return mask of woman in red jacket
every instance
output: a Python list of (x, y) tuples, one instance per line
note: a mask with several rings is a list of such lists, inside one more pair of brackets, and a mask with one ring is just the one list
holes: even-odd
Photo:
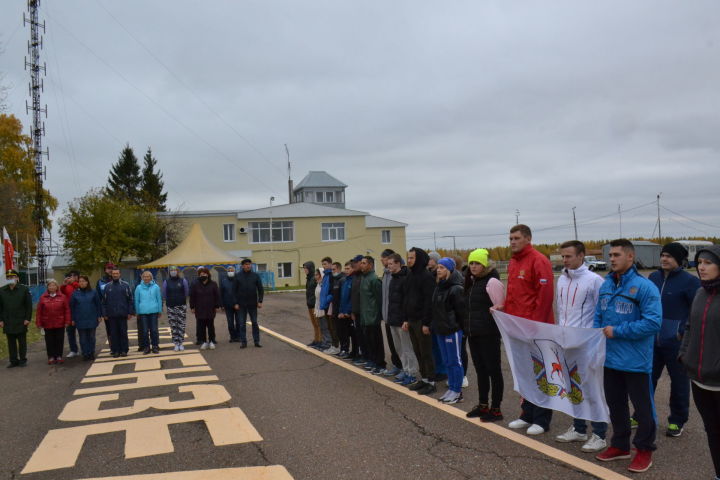
[(65, 296), (59, 292), (59, 287), (57, 282), (53, 279), (49, 279), (46, 284), (47, 290), (40, 298), (37, 308), (36, 317), (36, 323), (38, 327), (45, 329), (45, 339), (49, 365), (63, 363), (64, 332), (66, 327), (71, 325), (71, 315), (68, 302)]

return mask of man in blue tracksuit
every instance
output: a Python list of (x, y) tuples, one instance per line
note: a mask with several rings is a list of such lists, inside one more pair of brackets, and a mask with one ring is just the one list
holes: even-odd
[(681, 268), (688, 256), (688, 251), (679, 243), (673, 242), (664, 246), (661, 253), (661, 269), (650, 274), (649, 278), (660, 291), (662, 306), (662, 325), (654, 343), (652, 381), (654, 389), (665, 367), (671, 379), (670, 410), (666, 435), (672, 437), (680, 436), (688, 419), (690, 384), (685, 368), (678, 361), (679, 350), (694, 297), (700, 286), (699, 279)]
[(321, 264), (323, 272), (319, 302), (320, 309), (325, 312), (325, 315), (319, 319), (323, 342), (321, 349), (324, 353), (335, 354), (340, 353), (339, 345), (332, 316), (330, 311), (333, 300), (332, 289), (333, 291), (332, 258), (326, 257), (321, 260)]
[(630, 441), (631, 431), (628, 398), (633, 402), (638, 427), (633, 442), (638, 451), (627, 469), (634, 472), (645, 472), (652, 464), (652, 452), (655, 448), (656, 424), (651, 381), (653, 344), (655, 336), (660, 329), (662, 313), (659, 291), (653, 283), (640, 275), (634, 265), (635, 253), (633, 244), (624, 238), (610, 242), (610, 257), (611, 271), (600, 288), (593, 328), (602, 328), (607, 339), (604, 378), (605, 397), (609, 408), (613, 431), (610, 447), (595, 457), (600, 461), (609, 461), (630, 458)]

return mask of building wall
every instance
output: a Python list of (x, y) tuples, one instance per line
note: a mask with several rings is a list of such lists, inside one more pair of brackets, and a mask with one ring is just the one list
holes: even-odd
[[(380, 253), (388, 247), (404, 255), (406, 246), (405, 227), (393, 227), (365, 228), (365, 216), (347, 217), (282, 218), (273, 218), (273, 221), (290, 220), (294, 222), (294, 242), (251, 243), (251, 233), (248, 227), (249, 222), (270, 220), (266, 219), (239, 220), (233, 215), (217, 216), (180, 217), (179, 220), (188, 224), (198, 223), (209, 241), (225, 251), (244, 251), (250, 255), (254, 263), (267, 265), (267, 269), (276, 273), (276, 286), (304, 284), (305, 278), (301, 265), (311, 259), (318, 267), (323, 257), (328, 256), (343, 264), (353, 256), (359, 254), (368, 254), (375, 257), (380, 271)], [(321, 223), (345, 223), (345, 241), (323, 241)], [(223, 237), (223, 224), (233, 224), (235, 235), (235, 241), (225, 241)], [(278, 275), (277, 263), (291, 263), (290, 276), (281, 279)], [(390, 230), (390, 243), (382, 243), (381, 230)], [(242, 234), (238, 232), (239, 227), (244, 227), (247, 233)]]

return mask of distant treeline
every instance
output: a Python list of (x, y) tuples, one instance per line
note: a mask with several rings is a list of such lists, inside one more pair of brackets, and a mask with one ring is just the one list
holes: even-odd
[[(629, 240), (647, 241), (651, 241), (662, 245), (673, 241), (684, 240), (701, 240), (710, 241), (716, 244), (720, 243), (720, 238), (716, 237), (683, 237), (679, 238), (665, 237), (661, 239), (653, 238), (636, 237)], [(479, 245), (475, 248), (486, 248), (490, 254), (490, 258), (497, 261), (509, 260), (511, 256), (510, 246), (502, 246), (488, 247), (483, 245)], [(561, 243), (554, 243), (552, 244), (532, 244), (536, 249), (547, 256), (554, 254), (558, 254)], [(602, 246), (610, 242), (610, 238), (601, 240), (583, 240), (587, 250), (591, 251), (595, 250), (598, 251), (602, 249)], [(441, 248), (437, 250), (442, 256), (449, 256), (458, 255), (465, 259), (473, 249), (459, 249), (456, 251)]]

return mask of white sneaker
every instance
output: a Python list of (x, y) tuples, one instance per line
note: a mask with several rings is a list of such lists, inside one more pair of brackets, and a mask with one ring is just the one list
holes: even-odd
[(209, 342), (209, 349), (213, 350), (217, 347), (216, 346), (214, 342)]
[(200, 347), (201, 350), (205, 350), (208, 349), (209, 345), (207, 342), (204, 342)]
[(463, 388), (467, 388), (469, 385), (469, 384), (468, 380), (466, 376), (464, 376), (461, 387)]
[(332, 354), (334, 347), (331, 346), (324, 350), (322, 350), (322, 353), (328, 354)]
[(184, 349), (185, 349), (183, 344), (179, 344), (181, 345), (178, 345), (178, 350), (180, 351), (184, 351)]
[(593, 433), (589, 440), (582, 446), (581, 450), (584, 452), (597, 452), (603, 450), (608, 446), (606, 440), (601, 438), (597, 435)]
[(177, 345), (177, 343), (174, 347), (174, 351), (180, 351), (180, 345)]
[(533, 424), (527, 429), (526, 433), (529, 435), (539, 435), (543, 433), (545, 433), (545, 429), (539, 425), (535, 424)]
[(511, 421), (508, 425), (508, 427), (512, 429), (519, 429), (524, 428), (530, 426), (530, 423), (527, 422), (521, 419), (517, 419), (513, 421)]
[(73, 358), (79, 356), (79, 353), (71, 351), (67, 354), (66, 358)]
[(556, 442), (566, 443), (582, 441), (587, 441), (588, 437), (587, 434), (582, 434), (576, 431), (572, 425), (566, 432), (562, 434), (555, 437)]

